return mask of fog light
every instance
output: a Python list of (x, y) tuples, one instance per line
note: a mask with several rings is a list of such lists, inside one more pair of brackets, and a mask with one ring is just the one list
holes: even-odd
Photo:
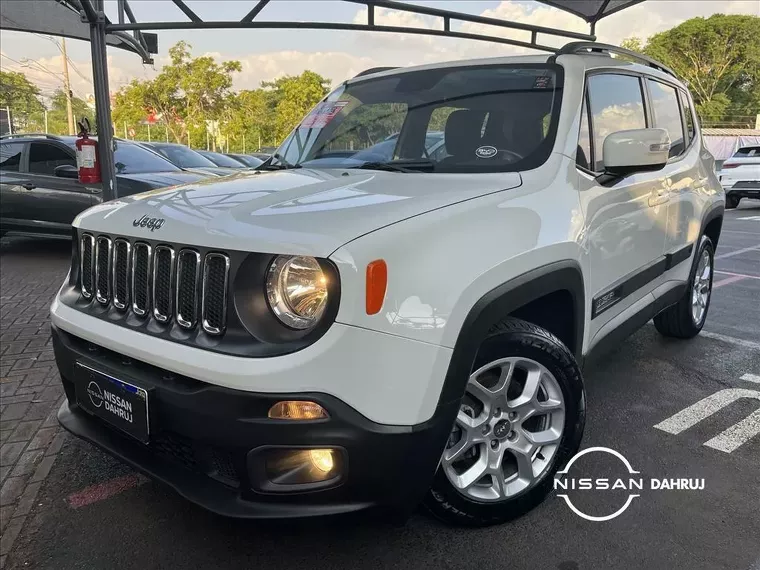
[(268, 412), (268, 417), (272, 419), (301, 420), (308, 420), (325, 419), (329, 417), (327, 411), (317, 403), (309, 401), (280, 401), (273, 405)]
[(317, 449), (270, 449), (266, 451), (265, 460), (266, 477), (272, 483), (279, 486), (303, 485), (328, 481), (339, 477), (343, 470), (342, 454), (339, 450), (328, 448), (321, 448)]
[(309, 451), (311, 463), (318, 469), (325, 473), (329, 473), (334, 468), (333, 449), (313, 449)]

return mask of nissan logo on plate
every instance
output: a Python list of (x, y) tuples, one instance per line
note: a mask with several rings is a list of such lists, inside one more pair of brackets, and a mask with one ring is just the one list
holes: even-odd
[(102, 391), (99, 385), (94, 381), (90, 381), (87, 388), (87, 392), (91, 402), (95, 408), (101, 407), (103, 403), (103, 396)]

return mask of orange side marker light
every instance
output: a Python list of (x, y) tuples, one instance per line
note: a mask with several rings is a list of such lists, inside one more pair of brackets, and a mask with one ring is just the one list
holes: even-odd
[(366, 273), (366, 311), (368, 315), (378, 314), (382, 307), (387, 287), (387, 265), (385, 261), (381, 259), (370, 262), (367, 266)]

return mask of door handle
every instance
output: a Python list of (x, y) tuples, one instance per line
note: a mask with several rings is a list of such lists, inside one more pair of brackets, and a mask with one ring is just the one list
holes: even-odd
[(20, 186), (26, 190), (32, 190), (36, 188), (36, 187), (37, 186), (32, 183), (25, 183)]

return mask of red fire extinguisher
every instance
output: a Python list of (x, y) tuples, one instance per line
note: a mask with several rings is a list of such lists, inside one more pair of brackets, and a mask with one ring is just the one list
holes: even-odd
[(86, 184), (101, 183), (101, 177), (97, 151), (97, 142), (89, 137), (90, 126), (88, 118), (84, 118), (84, 121), (78, 123), (80, 130), (75, 143), (76, 149), (77, 165), (79, 173), (79, 182)]

